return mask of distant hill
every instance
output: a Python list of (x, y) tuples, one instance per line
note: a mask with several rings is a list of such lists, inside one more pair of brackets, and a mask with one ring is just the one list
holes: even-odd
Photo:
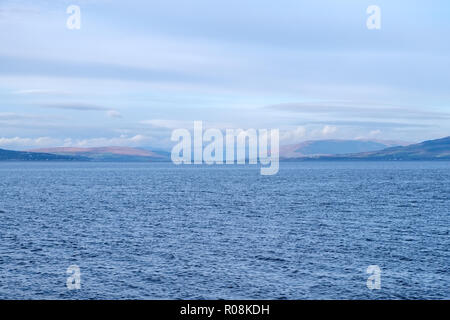
[(425, 141), (421, 143), (404, 146), (388, 148), (378, 151), (339, 155), (327, 156), (320, 156), (310, 157), (310, 159), (329, 160), (450, 160), (450, 136), (444, 138)]
[(408, 143), (402, 142), (375, 140), (313, 140), (297, 144), (282, 146), (280, 148), (280, 158), (296, 158), (316, 156), (327, 155), (335, 155), (355, 153), (375, 151), (382, 150), (388, 147), (406, 145)]
[(83, 157), (75, 156), (71, 156), (59, 155), (44, 153), (29, 152), (15, 151), (0, 149), (0, 161), (88, 161), (89, 159)]
[(137, 148), (125, 147), (107, 147), (85, 148), (58, 147), (56, 148), (46, 148), (29, 150), (29, 152), (36, 153), (42, 153), (42, 152), (68, 156), (79, 156), (88, 158), (94, 161), (103, 161), (126, 162), (130, 161), (135, 162), (162, 161), (166, 161), (169, 159), (165, 154)]

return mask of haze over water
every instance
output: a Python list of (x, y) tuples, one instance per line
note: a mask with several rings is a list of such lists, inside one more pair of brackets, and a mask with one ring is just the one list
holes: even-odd
[[(450, 299), (450, 284), (449, 254), (450, 162), (304, 162), (300, 163), (281, 163), (279, 174), (272, 176), (261, 176), (257, 166), (176, 166), (166, 163), (1, 163), (0, 171), (0, 299), (56, 299), (69, 298), (110, 299), (397, 299)], [(81, 289), (70, 291), (66, 288), (67, 266), (76, 264), (81, 268)], [(368, 265), (380, 265), (381, 271), (381, 290), (369, 290), (366, 285)]]

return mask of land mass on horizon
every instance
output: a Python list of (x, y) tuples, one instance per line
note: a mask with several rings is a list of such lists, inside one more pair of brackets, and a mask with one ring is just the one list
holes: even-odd
[[(348, 140), (324, 140), (308, 141), (298, 144), (284, 146), (280, 147), (280, 161), (335, 160), (366, 160), (370, 161), (395, 160), (450, 160), (450, 136), (440, 139), (430, 140), (415, 144), (408, 144), (399, 142)], [(157, 151), (146, 148), (116, 147), (80, 148), (68, 147), (57, 147), (55, 148), (44, 148), (25, 151), (16, 151), (0, 149), (0, 161), (85, 161), (108, 162), (165, 162), (170, 161), (170, 153), (166, 151)]]

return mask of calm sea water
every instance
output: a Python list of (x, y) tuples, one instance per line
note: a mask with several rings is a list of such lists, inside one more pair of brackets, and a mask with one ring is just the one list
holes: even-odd
[[(450, 244), (449, 229), (450, 199), (450, 162), (312, 162), (308, 163), (281, 163), (280, 172), (274, 176), (261, 176), (256, 166), (186, 166), (176, 167), (171, 164), (111, 163), (0, 163), (0, 298), (5, 299), (179, 299), (383, 299), (450, 298)], [(66, 284), (68, 265), (79, 265), (81, 272), (81, 289), (68, 291)], [(382, 269), (380, 290), (369, 290), (366, 285), (368, 265), (377, 265)]]

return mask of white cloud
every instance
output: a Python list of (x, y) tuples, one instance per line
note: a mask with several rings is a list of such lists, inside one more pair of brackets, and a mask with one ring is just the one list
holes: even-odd
[(24, 150), (33, 148), (54, 147), (91, 147), (114, 146), (128, 146), (133, 147), (142, 146), (148, 143), (153, 143), (154, 139), (151, 137), (138, 134), (130, 137), (124, 135), (114, 138), (107, 138), (77, 139), (68, 138), (64, 139), (58, 139), (47, 137), (30, 138), (18, 137), (9, 138), (3, 137), (0, 138), (0, 148)]
[(299, 126), (293, 130), (289, 130), (281, 132), (280, 137), (280, 141), (283, 143), (296, 143), (305, 138), (307, 131), (305, 127)]
[(121, 137), (111, 138), (95, 138), (78, 140), (72, 139), (67, 139), (63, 142), (65, 147), (91, 147), (114, 146), (128, 146), (133, 147), (140, 146), (147, 143), (150, 143), (154, 140), (150, 137), (138, 134), (131, 137), (124, 135), (119, 136)]
[(8, 138), (0, 137), (0, 147), (5, 148), (17, 148), (21, 149), (31, 147), (41, 147), (52, 146), (60, 143), (61, 140), (48, 137), (30, 138), (24, 138), (18, 137)]
[(337, 131), (337, 127), (333, 126), (326, 125), (322, 130), (322, 133), (324, 136), (332, 134), (336, 132)]
[[(194, 121), (188, 120), (171, 120), (155, 119), (150, 120), (143, 120), (138, 123), (143, 124), (150, 125), (155, 127), (173, 130), (174, 129), (185, 128), (189, 130), (194, 128)], [(238, 129), (236, 124), (228, 123), (224, 122), (208, 121), (202, 121), (203, 125), (203, 129), (212, 128), (223, 130), (228, 129)]]

